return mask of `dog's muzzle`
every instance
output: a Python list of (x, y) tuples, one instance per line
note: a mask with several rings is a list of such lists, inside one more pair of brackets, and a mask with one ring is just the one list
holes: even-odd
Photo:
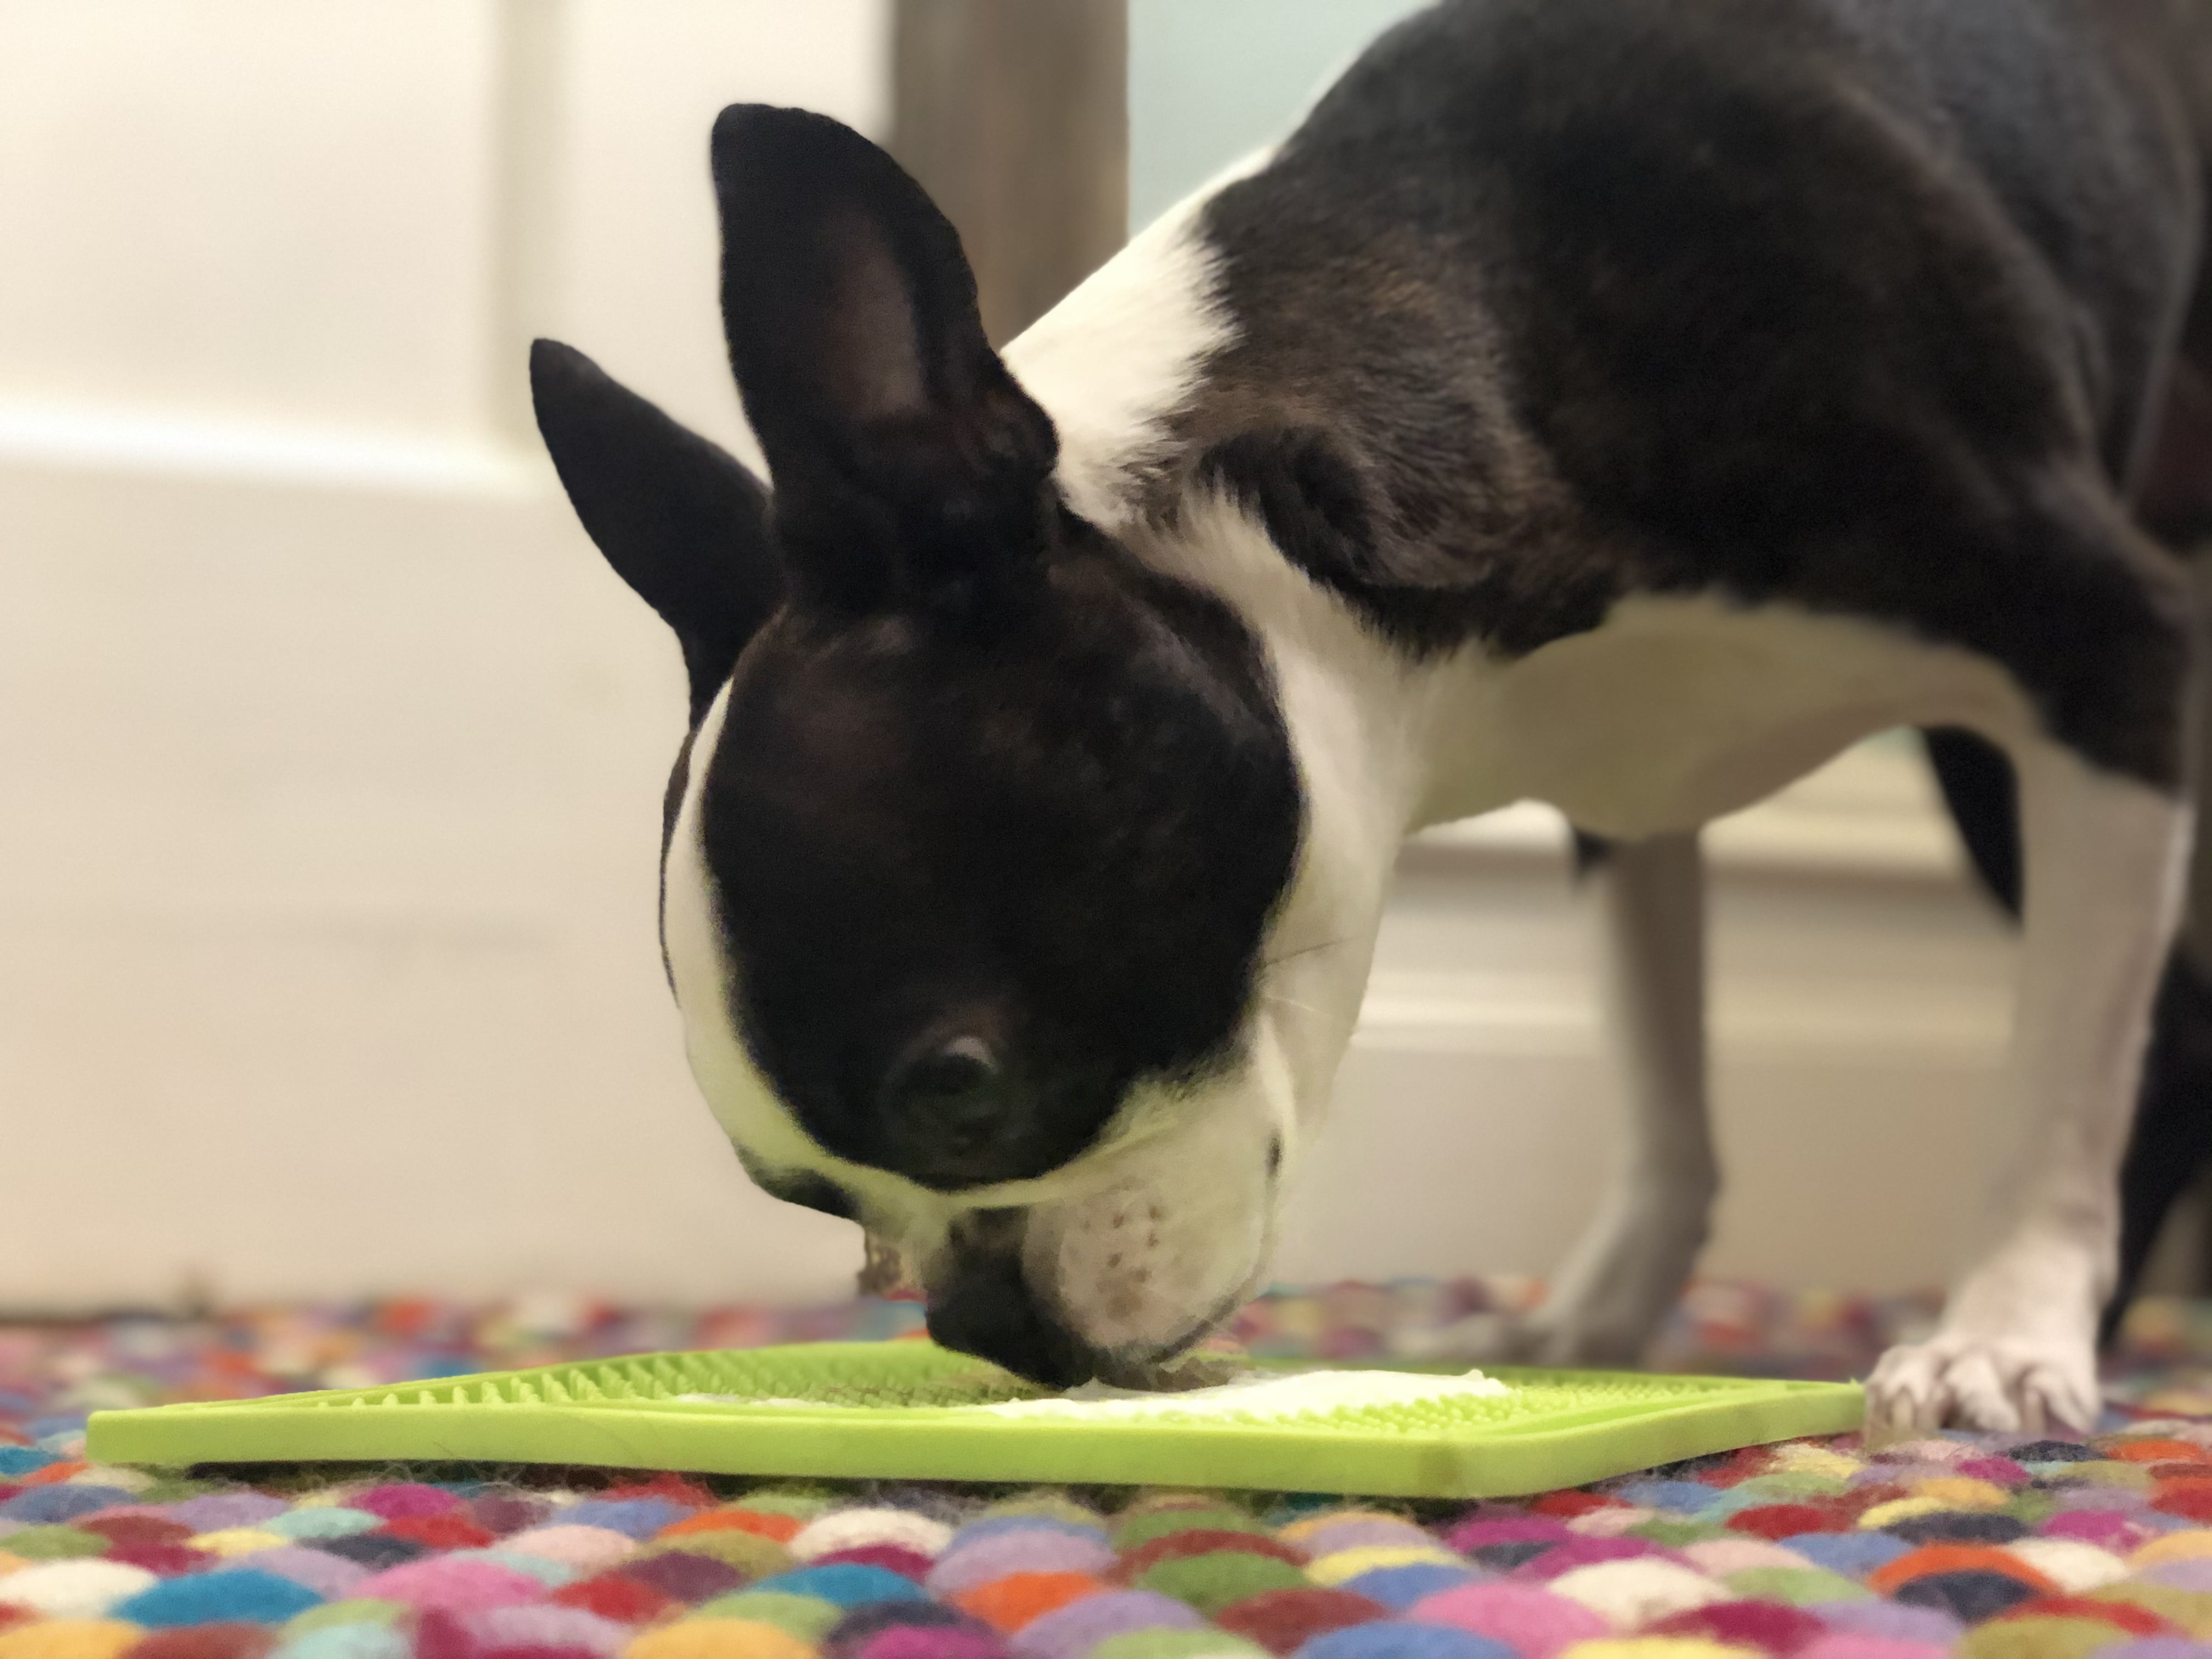
[(956, 1221), (948, 1246), (927, 1273), (927, 1329), (941, 1346), (978, 1356), (1044, 1387), (1066, 1389), (1091, 1381), (1109, 1367), (1109, 1357), (1085, 1342), (1054, 1317), (1029, 1285), (1022, 1267), (1024, 1216), (1018, 1210), (974, 1212)]

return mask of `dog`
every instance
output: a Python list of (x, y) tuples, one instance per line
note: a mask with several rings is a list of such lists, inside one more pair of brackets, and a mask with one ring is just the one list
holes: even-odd
[(2188, 0), (1447, 0), (1382, 35), (1276, 146), (1169, 212), (1004, 352), (987, 343), (958, 237), (916, 185), (867, 140), (817, 114), (733, 106), (712, 132), (728, 356), (775, 489), (563, 345), (538, 342), (531, 366), (540, 430), (584, 528), (681, 644), (691, 718), (665, 799), (662, 947), (695, 1077), (752, 1177), (775, 1196), (861, 1221), (919, 1265), (934, 1337), (1047, 1384), (1144, 1380), (1214, 1328), (1261, 1284), (1275, 1218), (1352, 1031), (1396, 849), (1412, 830), (1530, 799), (1554, 804), (1594, 848), (1635, 1073), (1618, 1186), (1516, 1348), (1562, 1364), (1631, 1356), (1680, 1291), (1717, 1190), (1701, 1036), (1698, 826), (1756, 802), (1872, 732), (1921, 727), (1996, 882), (2016, 834), (2023, 960), (2007, 1094), (2018, 1138), (1935, 1334), (1886, 1355), (1868, 1384), (1875, 1425), (2028, 1429), (2094, 1423), (2095, 1322), (2116, 1276), (2117, 1194), (2154, 1000), (2190, 892), (2197, 601), (2179, 549), (2212, 526), (2212, 308), (2200, 273), (2212, 118), (2212, 3)]

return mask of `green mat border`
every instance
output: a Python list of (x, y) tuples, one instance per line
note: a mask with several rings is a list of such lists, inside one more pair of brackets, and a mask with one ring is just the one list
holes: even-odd
[[(776, 1477), (1223, 1487), (1419, 1498), (1507, 1497), (1568, 1487), (1693, 1456), (1861, 1427), (1865, 1401), (1858, 1384), (1487, 1367), (1487, 1372), (1517, 1388), (1663, 1382), (1674, 1392), (1662, 1399), (1581, 1408), (1478, 1431), (1377, 1432), (1239, 1421), (1098, 1423), (952, 1415), (941, 1407), (749, 1407), (639, 1398), (515, 1401), (498, 1397), (511, 1384), (565, 1394), (605, 1368), (715, 1360), (717, 1353), (632, 1356), (380, 1387), (92, 1413), (86, 1455), (101, 1463), (409, 1462), (528, 1463)], [(812, 1344), (734, 1352), (756, 1360), (911, 1365), (919, 1376), (963, 1360), (923, 1342)]]

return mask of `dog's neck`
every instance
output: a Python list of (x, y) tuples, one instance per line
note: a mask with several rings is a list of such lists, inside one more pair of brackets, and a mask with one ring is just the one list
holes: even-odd
[(1208, 364), (1234, 337), (1235, 323), (1220, 304), (1212, 254), (1197, 228), (1205, 191), (1154, 224), (1006, 351), (1007, 364), (1055, 421), (1061, 445), (1058, 478), (1069, 505), (1154, 568), (1217, 594), (1243, 618), (1267, 653), (1305, 787), (1308, 815), (1300, 875), (1271, 936), (1268, 995), (1295, 1012), (1274, 1024), (1285, 1064), (1310, 1081), (1331, 1074), (1355, 1022), (1380, 912), (1401, 843), (1410, 830), (1501, 804), (1466, 743), (1491, 665), (1477, 647), (1425, 661), (1408, 657), (1285, 558), (1255, 514), (1199, 477), (1179, 450), (1178, 422), (1206, 397)]
[(1188, 416), (1206, 399), (1210, 366), (1234, 340), (1237, 325), (1222, 302), (1216, 258), (1200, 228), (1203, 205), (1216, 191), (1264, 165), (1264, 153), (1235, 167), (1162, 216), (1006, 350), (1006, 363), (1053, 418), (1060, 435), (1059, 483), (1071, 507), (1158, 569), (1217, 593), (1257, 635), (1273, 665), (1316, 811), (1343, 818), (1315, 828), (1379, 862), (1384, 879), (1398, 844), (1410, 830), (1504, 805), (1495, 768), (1483, 760), (1479, 708), (1491, 663), (1478, 647), (1420, 661), (1407, 656), (1287, 560), (1256, 517), (1200, 479), (1179, 452)]

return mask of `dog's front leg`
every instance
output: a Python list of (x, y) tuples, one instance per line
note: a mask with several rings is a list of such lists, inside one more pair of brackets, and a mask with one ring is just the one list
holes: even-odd
[(2093, 1352), (2096, 1314), (2115, 1273), (2118, 1171), (2135, 1102), (2151, 999), (2175, 923), (2190, 835), (2190, 810), (2162, 790), (2095, 769), (2058, 743), (2039, 737), (2009, 744), (2020, 782), (2027, 884), (2022, 953), (2006, 1092), (2021, 1139), (1998, 1170), (1971, 1267), (1955, 1285), (1936, 1335), (1886, 1354), (1869, 1383), (1869, 1420), (1878, 1427), (1928, 1429), (1950, 1423), (1991, 1430), (2039, 1431), (2050, 1424), (2090, 1428), (2100, 1407)]
[(1679, 1296), (1705, 1240), (1719, 1176), (1707, 1119), (1703, 871), (1698, 837), (1693, 833), (1658, 836), (1613, 848), (1594, 872), (1607, 937), (1606, 1005), (1627, 1112), (1620, 1155), (1597, 1214), (1554, 1277), (1550, 1297), (1528, 1321), (1521, 1346), (1532, 1359), (1559, 1364), (1630, 1362), (1639, 1355)]

